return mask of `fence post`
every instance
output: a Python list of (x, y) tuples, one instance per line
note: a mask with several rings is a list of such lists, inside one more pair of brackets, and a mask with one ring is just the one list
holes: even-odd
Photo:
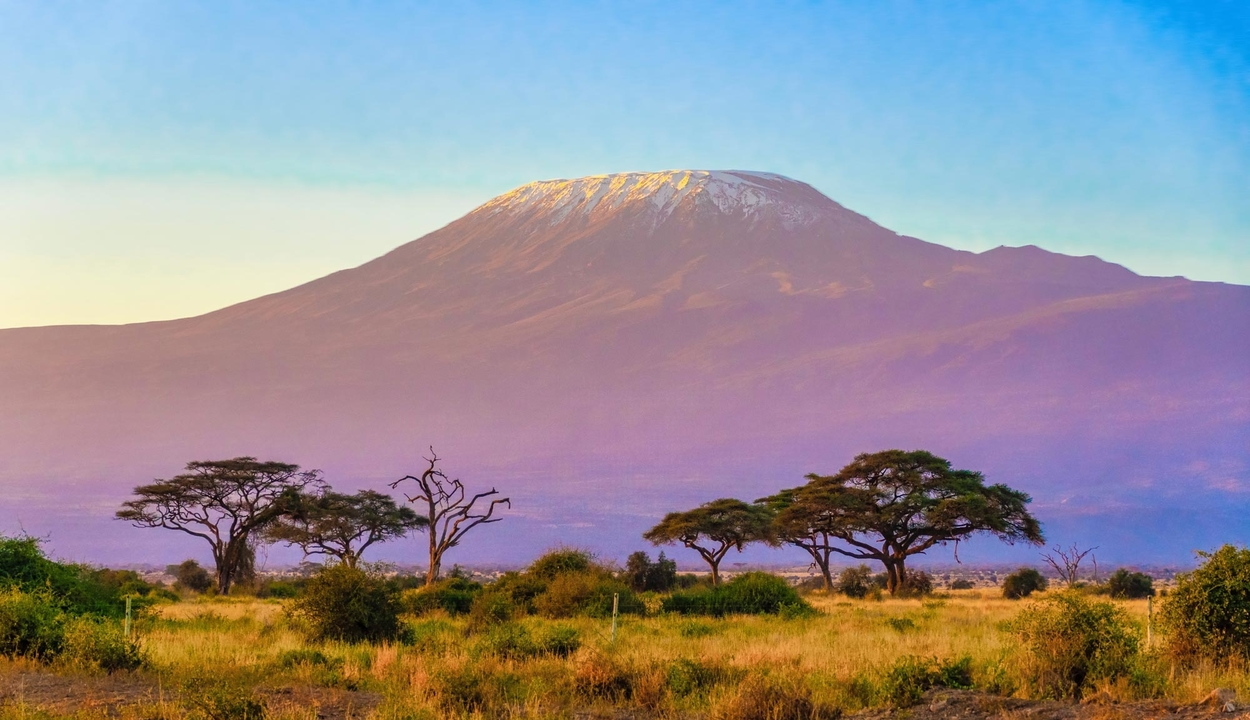
[(613, 602), (611, 632), (611, 642), (615, 641), (619, 600), (619, 593), (614, 593)]
[(1148, 612), (1147, 635), (1147, 646), (1148, 648), (1152, 646), (1153, 613), (1153, 596), (1147, 596), (1148, 604)]

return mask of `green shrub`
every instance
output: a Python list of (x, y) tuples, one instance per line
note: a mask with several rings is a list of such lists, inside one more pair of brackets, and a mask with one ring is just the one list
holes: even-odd
[(742, 672), (720, 663), (712, 663), (684, 658), (670, 662), (665, 671), (665, 686), (674, 696), (681, 697), (706, 694), (716, 685), (740, 679)]
[(26, 657), (45, 662), (52, 660), (61, 651), (64, 638), (65, 615), (48, 593), (29, 593), (12, 587), (0, 590), (0, 655), (11, 657)]
[(949, 587), (953, 590), (967, 590), (972, 589), (976, 586), (972, 581), (965, 579), (956, 579), (950, 583)]
[(267, 708), (263, 700), (257, 696), (254, 690), (243, 683), (235, 681), (200, 678), (196, 677), (183, 683), (179, 693), (180, 704), (186, 709), (191, 717), (203, 720), (264, 720), (267, 714)]
[(497, 591), (492, 588), (477, 595), (471, 603), (468, 626), (470, 631), (478, 631), (510, 621), (518, 615), (519, 608), (508, 593)]
[(543, 593), (534, 599), (534, 608), (537, 613), (549, 618), (565, 618), (577, 616), (611, 617), (614, 594), (617, 598), (618, 613), (640, 615), (645, 613), (646, 606), (625, 584), (609, 575), (588, 573), (566, 573), (551, 579)]
[(116, 621), (104, 621), (89, 617), (77, 617), (69, 620), (65, 626), (60, 660), (76, 667), (98, 669), (111, 673), (121, 670), (135, 670), (143, 666), (144, 660), (139, 645), (132, 639), (127, 637)]
[(971, 670), (972, 666), (971, 658), (966, 656), (951, 660), (941, 661), (935, 658), (924, 658), (913, 656), (905, 656), (897, 661), (885, 674), (882, 684), (882, 690), (889, 701), (899, 707), (907, 707), (919, 703), (924, 693), (934, 688), (972, 689), (973, 685)]
[(441, 610), (452, 615), (467, 615), (471, 610), (473, 601), (482, 592), (482, 585), (460, 577), (449, 577), (424, 587), (404, 591), (401, 596), (405, 610), (414, 615), (421, 615), (437, 610)]
[(567, 657), (576, 651), (581, 645), (579, 633), (573, 628), (559, 626), (548, 628), (542, 633), (533, 633), (525, 626), (515, 623), (504, 623), (493, 628), (484, 635), (479, 642), (479, 650), (508, 659), (525, 659), (541, 656)]
[(398, 639), (402, 633), (398, 615), (402, 609), (397, 593), (381, 578), (362, 569), (339, 564), (324, 569), (308, 581), (303, 596), (292, 602), (291, 613), (308, 623), (310, 638), (314, 640), (338, 640), (348, 642), (374, 642)]
[(844, 569), (839, 575), (835, 585), (837, 591), (851, 598), (865, 598), (872, 590), (884, 588), (884, 584), (880, 582), (867, 565), (862, 564), (858, 566)]
[(12, 538), (0, 536), (0, 588), (13, 587), (23, 591), (45, 593), (51, 602), (72, 615), (89, 614), (120, 618), (124, 613), (123, 586), (128, 591), (145, 597), (154, 587), (144, 582), (132, 571), (97, 570), (86, 566), (54, 562), (43, 554), (40, 539), (28, 537)]
[(886, 625), (898, 632), (903, 633), (914, 630), (918, 627), (913, 619), (906, 617), (890, 617), (885, 619)]
[(1194, 571), (1178, 575), (1176, 588), (1164, 598), (1160, 614), (1163, 625), (1169, 632), (1169, 648), (1174, 655), (1183, 659), (1205, 658), (1219, 661), (1234, 658), (1250, 661), (1250, 549), (1226, 545), (1214, 553), (1199, 553), (1206, 560)]
[(1076, 593), (1066, 592), (1038, 601), (1027, 607), (1008, 626), (1016, 641), (1022, 675), (1020, 683), (1038, 697), (1076, 699), (1100, 681), (1113, 681), (1131, 676), (1137, 666), (1138, 654), (1138, 630), (1124, 610), (1108, 602), (1093, 601)]
[(896, 590), (896, 596), (904, 598), (912, 598), (923, 597), (932, 594), (933, 590), (933, 582), (932, 577), (927, 571), (908, 571), (904, 584)]
[(560, 575), (567, 574), (582, 574), (597, 568), (593, 555), (587, 551), (576, 549), (556, 549), (545, 554), (533, 562), (526, 570), (526, 574), (533, 578), (544, 580), (550, 580)]
[(1122, 568), (1115, 571), (1108, 579), (1107, 586), (1110, 596), (1119, 599), (1141, 599), (1155, 595), (1152, 578), (1144, 573), (1134, 572)]
[(214, 580), (208, 571), (201, 566), (193, 559), (188, 559), (177, 565), (166, 566), (166, 574), (173, 576), (175, 580), (174, 587), (180, 591), (205, 592), (215, 585)]
[(505, 598), (513, 613), (518, 614), (530, 614), (534, 612), (534, 600), (546, 590), (547, 584), (546, 580), (526, 574), (510, 572), (501, 576), (483, 589), (483, 593)]
[(297, 648), (283, 651), (276, 659), (276, 664), (283, 669), (290, 669), (300, 665), (333, 667), (339, 665), (341, 661), (331, 659), (318, 650), (307, 648)]
[(676, 592), (662, 601), (662, 611), (684, 615), (706, 615), (719, 617), (730, 614), (786, 614), (791, 616), (812, 613), (812, 609), (784, 579), (768, 573), (750, 572), (735, 577), (724, 585)]
[(1046, 578), (1034, 568), (1021, 568), (1004, 578), (1002, 588), (1003, 596), (1008, 599), (1019, 599), (1027, 597), (1034, 592), (1047, 590), (1048, 584)]

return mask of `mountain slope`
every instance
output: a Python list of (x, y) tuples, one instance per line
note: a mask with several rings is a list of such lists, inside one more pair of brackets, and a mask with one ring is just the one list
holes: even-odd
[[(794, 180), (763, 173), (672, 171), (532, 183), (492, 200), (458, 221), (362, 266), (197, 318), (126, 326), (0, 330), (0, 479), (11, 507), (60, 509), (56, 534), (90, 526), (96, 548), (127, 546), (138, 532), (85, 520), (105, 516), (131, 485), (201, 457), (255, 453), (324, 468), (342, 485), (400, 476), (431, 442), (464, 477), (505, 486), (521, 502), (507, 549), (526, 555), (557, 539), (615, 549), (632, 547), (649, 518), (675, 504), (730, 494), (751, 497), (809, 471), (836, 469), (855, 452), (889, 446), (926, 447), (1033, 493), (1057, 529), (1088, 515), (1091, 530), (1107, 532), (1129, 513), (1245, 508), (1250, 481), (1250, 288), (1139, 276), (1093, 257), (1073, 258), (1030, 247), (967, 253), (894, 234)], [(1203, 538), (1179, 534), (1158, 551), (1172, 558)], [(66, 507), (67, 491), (83, 499)]]

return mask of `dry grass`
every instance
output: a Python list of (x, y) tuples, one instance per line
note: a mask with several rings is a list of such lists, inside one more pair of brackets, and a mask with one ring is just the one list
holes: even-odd
[[(567, 718), (584, 709), (634, 708), (658, 717), (756, 717), (746, 711), (755, 701), (775, 704), (776, 718), (811, 712), (851, 711), (883, 702), (879, 689), (881, 675), (902, 657), (972, 658), (978, 685), (1010, 691), (1001, 681), (1011, 671), (1010, 643), (1002, 627), (1023, 605), (976, 591), (961, 591), (939, 600), (854, 600), (816, 595), (808, 598), (821, 613), (811, 618), (737, 617), (720, 620), (663, 616), (620, 620), (616, 642), (608, 641), (608, 621), (577, 619), (558, 623), (578, 629), (583, 647), (569, 657), (504, 658), (484, 649), (481, 636), (467, 633), (465, 621), (436, 615), (412, 620), (415, 640), (411, 645), (352, 646), (330, 642), (309, 647), (278, 601), (208, 600), (166, 606), (139, 624), (152, 669), (126, 677), (158, 692), (140, 701), (83, 711), (78, 717), (119, 716), (178, 719), (192, 716), (176, 699), (179, 684), (198, 677), (255, 691), (270, 706), (270, 718), (316, 717), (316, 705), (324, 717), (431, 718), (456, 717)], [(1246, 668), (1206, 667), (1191, 670), (1167, 669), (1166, 694), (1178, 701), (1197, 701), (1217, 686), (1232, 687), (1250, 699), (1250, 675)], [(0, 720), (62, 717), (65, 705), (11, 695), (0, 703)], [(1145, 622), (1146, 602), (1130, 600), (1122, 604)], [(11, 663), (0, 676), (35, 672), (32, 668)], [(552, 623), (532, 618), (524, 623), (536, 633)], [(1131, 699), (1127, 686), (1107, 688), (1116, 698)]]

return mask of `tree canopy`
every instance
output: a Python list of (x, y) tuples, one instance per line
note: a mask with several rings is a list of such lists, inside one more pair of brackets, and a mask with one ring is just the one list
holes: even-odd
[(264, 539), (299, 546), (306, 555), (323, 555), (335, 558), (351, 567), (355, 567), (362, 553), (372, 545), (400, 537), (413, 530), (428, 526), (428, 519), (418, 516), (411, 508), (398, 506), (391, 496), (371, 490), (364, 490), (352, 495), (334, 492), (324, 487), (320, 493), (302, 493), (289, 510), (264, 531)]
[(807, 485), (782, 491), (761, 501), (776, 511), (772, 529), (780, 540), (803, 548), (813, 555), (829, 582), (828, 564), (830, 552), (856, 559), (880, 561), (886, 568), (888, 589), (892, 594), (907, 586), (906, 560), (939, 544), (960, 541), (979, 533), (991, 534), (1008, 543), (1023, 542), (1040, 545), (1044, 540), (1040, 524), (1026, 509), (1031, 497), (1001, 484), (987, 485), (981, 472), (953, 469), (950, 462), (926, 451), (887, 450), (882, 452), (861, 454), (835, 475), (809, 474)]
[(679, 543), (698, 552), (710, 567), (713, 584), (719, 584), (719, 565), (730, 549), (741, 551), (746, 544), (759, 541), (771, 542), (770, 527), (770, 514), (767, 508), (730, 498), (722, 498), (704, 504), (692, 510), (667, 514), (660, 523), (644, 533), (643, 538), (656, 545)]
[(252, 543), (256, 535), (292, 509), (305, 489), (321, 485), (320, 472), (301, 471), (298, 465), (269, 461), (260, 461), (252, 457), (238, 457), (227, 460), (189, 462), (183, 474), (134, 488), (136, 498), (125, 502), (115, 516), (141, 527), (155, 527), (177, 530), (205, 540), (210, 544), (215, 564), (219, 592), (226, 593), (241, 572), (246, 572), (253, 557)]

